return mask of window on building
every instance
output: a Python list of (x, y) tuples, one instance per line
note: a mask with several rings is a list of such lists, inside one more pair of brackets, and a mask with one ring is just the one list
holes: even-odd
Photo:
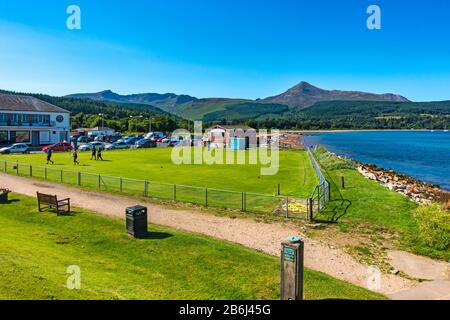
[(2, 113), (0, 113), (0, 123), (6, 125), (50, 125), (50, 115), (40, 114), (33, 114), (35, 115), (27, 114)]
[(7, 144), (9, 141), (8, 136), (8, 132), (6, 131), (0, 131), (0, 144)]
[(11, 131), (11, 142), (16, 143), (30, 143), (31, 141), (30, 135), (30, 131)]

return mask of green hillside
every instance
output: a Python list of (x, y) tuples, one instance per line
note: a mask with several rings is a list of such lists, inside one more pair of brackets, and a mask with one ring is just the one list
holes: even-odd
[(167, 110), (171, 112), (180, 116), (183, 115), (183, 117), (193, 120), (200, 120), (211, 113), (223, 111), (227, 109), (227, 106), (234, 105), (242, 103), (246, 103), (250, 101), (248, 100), (238, 99), (215, 98), (211, 99), (202, 99), (191, 101)]

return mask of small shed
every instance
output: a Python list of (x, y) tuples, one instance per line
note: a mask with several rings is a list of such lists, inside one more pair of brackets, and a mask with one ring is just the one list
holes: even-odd
[(238, 137), (231, 137), (230, 140), (230, 144), (229, 149), (234, 150), (244, 150), (249, 149), (249, 137), (242, 137), (244, 138)]

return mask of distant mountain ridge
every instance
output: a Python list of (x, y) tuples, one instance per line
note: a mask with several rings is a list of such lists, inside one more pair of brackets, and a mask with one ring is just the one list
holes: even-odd
[(173, 93), (160, 94), (156, 93), (148, 93), (125, 95), (121, 95), (111, 91), (112, 90), (106, 90), (101, 92), (93, 93), (83, 93), (73, 94), (66, 96), (66, 98), (83, 99), (89, 99), (99, 101), (108, 102), (125, 103), (144, 104), (148, 104), (160, 108), (164, 110), (172, 108), (178, 105), (193, 101), (198, 99), (187, 95), (177, 95)]
[(131, 103), (152, 105), (172, 114), (189, 119), (196, 120), (208, 119), (210, 121), (216, 117), (221, 117), (217, 120), (227, 119), (229, 114), (229, 116), (235, 118), (237, 112), (242, 112), (244, 107), (250, 109), (245, 112), (246, 116), (251, 117), (251, 112), (255, 113), (253, 119), (264, 114), (279, 114), (284, 105), (290, 109), (297, 108), (307, 108), (319, 102), (330, 101), (367, 101), (390, 102), (409, 102), (409, 100), (403, 96), (390, 93), (382, 94), (378, 94), (356, 91), (327, 90), (316, 87), (304, 81), (282, 93), (283, 94), (259, 100), (219, 98), (207, 98), (201, 99), (188, 95), (179, 95), (172, 93), (161, 94), (155, 93), (146, 93), (125, 95), (121, 95), (108, 90), (103, 91), (96, 93), (83, 93), (68, 95), (67, 98), (82, 99), (89, 99), (99, 101), (127, 104)]
[(267, 98), (262, 100), (264, 102), (275, 103), (288, 105), (290, 107), (305, 107), (313, 105), (318, 102), (327, 101), (375, 101), (398, 102), (409, 102), (409, 100), (403, 96), (390, 93), (382, 94), (378, 94), (356, 91), (326, 90), (316, 87), (306, 82), (302, 81), (297, 85), (291, 88), (285, 92), (279, 95)]

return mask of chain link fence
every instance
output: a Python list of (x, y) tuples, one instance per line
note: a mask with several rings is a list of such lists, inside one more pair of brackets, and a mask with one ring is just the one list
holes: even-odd
[(241, 192), (222, 189), (206, 188), (135, 179), (76, 171), (59, 169), (47, 166), (38, 166), (2, 160), (0, 164), (0, 171), (5, 173), (74, 185), (80, 187), (110, 192), (114, 192), (169, 201), (188, 203), (214, 208), (238, 210), (244, 212), (252, 212), (266, 215), (281, 216), (288, 218), (310, 219), (313, 202), (309, 199), (304, 199), (295, 197)]
[(310, 219), (313, 220), (316, 214), (322, 210), (326, 208), (327, 203), (330, 199), (331, 196), (330, 191), (330, 183), (326, 179), (319, 164), (316, 159), (312, 151), (309, 147), (306, 147), (309, 156), (313, 167), (318, 178), (318, 184), (315, 188), (311, 196), (310, 203)]

